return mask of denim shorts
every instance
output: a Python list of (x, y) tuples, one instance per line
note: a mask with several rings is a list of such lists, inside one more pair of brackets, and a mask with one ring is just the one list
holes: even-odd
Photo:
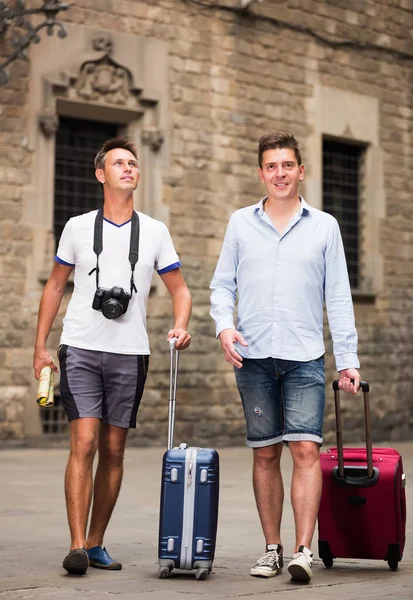
[(324, 356), (317, 359), (305, 362), (269, 358), (261, 359), (243, 359), (242, 369), (235, 368), (236, 381), (242, 402), (246, 421), (247, 435), (247, 447), (263, 447), (282, 442), (297, 441), (313, 441), (321, 445), (325, 402)]

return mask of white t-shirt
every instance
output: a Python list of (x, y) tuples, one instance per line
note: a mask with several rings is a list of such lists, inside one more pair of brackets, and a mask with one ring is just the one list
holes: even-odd
[[(97, 211), (92, 211), (70, 219), (65, 226), (59, 244), (55, 260), (63, 264), (74, 266), (74, 290), (63, 323), (61, 344), (92, 350), (125, 354), (150, 354), (146, 326), (147, 304), (154, 268), (160, 275), (181, 266), (167, 227), (161, 222), (139, 212), (140, 226), (139, 258), (135, 268), (134, 279), (137, 293), (133, 292), (127, 311), (117, 319), (109, 320), (101, 312), (92, 308), (92, 303), (96, 289), (96, 273), (88, 274), (96, 265), (96, 255), (93, 250), (94, 227)], [(103, 223), (103, 250), (99, 257), (99, 287), (108, 289), (117, 286), (130, 293), (131, 266), (128, 258), (130, 245), (131, 220), (119, 226), (105, 219)]]

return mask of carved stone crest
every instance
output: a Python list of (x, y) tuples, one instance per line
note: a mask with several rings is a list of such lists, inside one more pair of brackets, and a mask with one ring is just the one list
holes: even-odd
[(87, 101), (98, 100), (115, 104), (125, 104), (130, 96), (130, 76), (128, 70), (122, 66), (118, 66), (107, 57), (97, 62), (88, 61), (82, 65), (76, 87), (78, 95)]
[(115, 104), (127, 104), (131, 96), (131, 89), (132, 79), (128, 69), (115, 62), (111, 56), (113, 49), (113, 42), (110, 36), (106, 34), (102, 34), (93, 38), (92, 45), (93, 49), (97, 54), (96, 60), (92, 58), (82, 63), (76, 85), (76, 91), (79, 97), (87, 101), (97, 101)]

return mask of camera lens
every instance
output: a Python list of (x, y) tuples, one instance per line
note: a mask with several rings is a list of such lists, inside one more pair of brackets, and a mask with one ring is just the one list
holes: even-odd
[(104, 316), (108, 319), (116, 319), (120, 317), (123, 313), (123, 308), (119, 301), (115, 299), (111, 298), (106, 301), (102, 303), (101, 310)]

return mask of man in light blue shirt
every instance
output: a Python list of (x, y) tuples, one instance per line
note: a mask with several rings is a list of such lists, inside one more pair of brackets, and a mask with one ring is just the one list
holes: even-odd
[[(312, 554), (310, 549), (318, 512), (322, 484), (319, 457), (325, 401), (323, 309), (326, 305), (341, 390), (356, 394), (360, 380), (353, 306), (344, 250), (338, 223), (333, 216), (309, 206), (298, 193), (299, 183), (304, 179), (304, 170), (297, 141), (290, 133), (276, 132), (261, 137), (258, 148), (259, 174), (268, 194), (258, 204), (238, 210), (232, 216), (228, 225), (221, 253), (211, 285), (211, 312), (226, 360), (233, 365), (246, 419), (247, 443), (254, 451), (253, 478), (255, 498), (266, 542), (266, 551), (250, 571), (253, 576), (273, 577), (283, 569), (283, 552), (280, 531), (284, 493), (280, 464), (283, 443), (288, 442), (294, 465), (291, 493), (295, 521), (296, 537), (293, 558), (287, 568), (293, 580), (306, 582), (311, 579)], [(237, 300), (237, 325), (235, 329), (233, 316)]]

